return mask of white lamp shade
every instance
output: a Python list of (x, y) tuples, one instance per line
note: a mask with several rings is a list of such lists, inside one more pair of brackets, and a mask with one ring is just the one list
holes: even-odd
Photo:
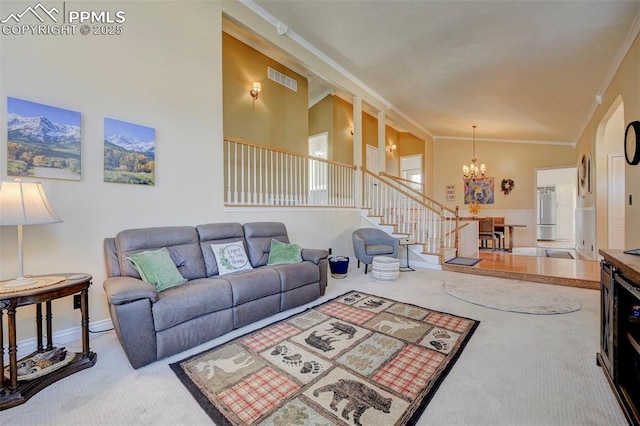
[(60, 218), (54, 211), (48, 201), (41, 183), (37, 182), (29, 182), (16, 181), (12, 182), (0, 182), (0, 225), (4, 226), (9, 225), (22, 225), (45, 224), (63, 222)]

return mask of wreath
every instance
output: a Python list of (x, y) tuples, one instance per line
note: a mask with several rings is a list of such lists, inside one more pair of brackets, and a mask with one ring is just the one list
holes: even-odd
[(511, 179), (503, 179), (501, 182), (501, 189), (504, 194), (507, 195), (511, 192), (515, 185), (514, 181)]

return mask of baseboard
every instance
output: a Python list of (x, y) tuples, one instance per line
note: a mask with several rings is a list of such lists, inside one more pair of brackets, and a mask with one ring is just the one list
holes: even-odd
[[(417, 260), (411, 259), (410, 261), (410, 265), (413, 269), (413, 267), (421, 269), (425, 269), (442, 270), (442, 265), (438, 264), (434, 264)], [(401, 260), (401, 266), (402, 268), (404, 264)]]
[[(71, 328), (54, 332), (52, 338), (55, 347), (63, 346), (69, 343), (79, 341), (81, 340), (81, 326)], [(37, 339), (35, 337), (23, 340), (17, 342), (18, 349), (17, 354), (18, 359), (26, 356), (36, 351), (37, 345)], [(89, 324), (89, 330), (94, 333), (110, 330), (113, 327), (111, 319), (103, 319)], [(8, 354), (5, 353), (4, 360), (6, 365), (8, 361)], [(79, 351), (74, 348), (74, 352)]]

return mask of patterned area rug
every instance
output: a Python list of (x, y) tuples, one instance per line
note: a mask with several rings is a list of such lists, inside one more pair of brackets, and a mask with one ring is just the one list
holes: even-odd
[(475, 276), (472, 278), (449, 279), (442, 282), (442, 290), (452, 296), (467, 302), (497, 310), (531, 314), (559, 314), (577, 311), (581, 309), (581, 302), (573, 296), (562, 294), (562, 290), (556, 286), (510, 280), (497, 280), (492, 277)]
[(286, 319), (169, 366), (217, 425), (326, 425), (337, 424), (360, 425), (399, 425), (415, 423), (440, 384), (452, 367), (478, 325), (477, 321), (359, 292), (351, 292)]

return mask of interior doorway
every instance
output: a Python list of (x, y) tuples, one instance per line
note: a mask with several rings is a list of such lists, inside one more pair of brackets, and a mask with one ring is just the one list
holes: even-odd
[[(308, 168), (309, 199), (311, 203), (320, 205), (328, 203), (328, 168), (327, 163), (322, 161), (310, 160)], [(324, 132), (308, 137), (308, 153), (310, 156), (326, 160), (328, 157), (328, 132)]]
[(575, 248), (576, 229), (575, 220), (576, 203), (577, 173), (576, 167), (563, 167), (565, 168), (541, 169), (536, 171), (536, 197), (535, 202), (536, 210), (535, 214), (537, 241), (539, 247), (559, 247), (571, 249)]
[(415, 154), (417, 155), (400, 156), (400, 177), (411, 182), (413, 189), (422, 193), (423, 174), (422, 165), (422, 154)]
[(614, 101), (598, 126), (595, 149), (596, 171), (596, 234), (597, 248), (625, 249), (625, 206), (626, 202), (625, 189), (625, 171), (626, 163), (624, 157), (623, 143), (625, 127), (624, 114), (624, 104), (622, 99), (619, 95)]
[(378, 175), (379, 171), (378, 158), (378, 149), (372, 145), (366, 144), (366, 161), (365, 166), (367, 170), (376, 175)]
[(621, 155), (610, 155), (608, 165), (608, 246), (609, 249), (615, 249), (624, 250), (625, 246), (625, 158)]

